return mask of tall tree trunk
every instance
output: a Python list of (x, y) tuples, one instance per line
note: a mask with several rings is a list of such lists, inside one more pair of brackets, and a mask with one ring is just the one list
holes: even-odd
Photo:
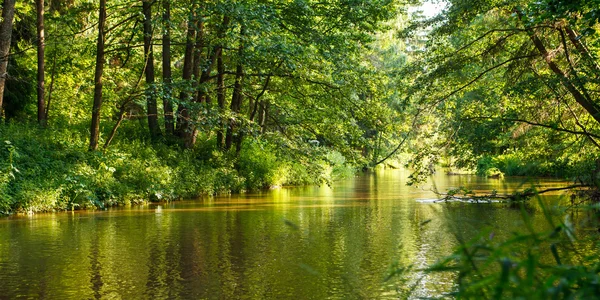
[(105, 36), (106, 8), (106, 0), (100, 0), (99, 14), (97, 47), (94, 86), (94, 98), (92, 110), (92, 119), (90, 131), (90, 142), (89, 149), (93, 151), (97, 150), (99, 139), (99, 130), (102, 101), (102, 81), (104, 60)]
[[(235, 115), (239, 114), (241, 110), (241, 105), (243, 101), (243, 96), (242, 89), (244, 76), (243, 71), (244, 42), (243, 41), (245, 33), (245, 25), (241, 25), (240, 32), (240, 44), (238, 50), (238, 60), (236, 70), (236, 74), (234, 86), (230, 108), (231, 112)], [(225, 149), (230, 150), (234, 141), (238, 146), (241, 142), (237, 131), (236, 120), (230, 120), (225, 142), (226, 144)], [(236, 146), (236, 152), (239, 152), (237, 148)]]
[(0, 24), (0, 120), (3, 119), (4, 114), (3, 109), (3, 98), (5, 86), (7, 76), (7, 72), (8, 60), (10, 51), (12, 32), (13, 22), (15, 10), (15, 0), (5, 0), (3, 4), (2, 17), (2, 21)]
[[(219, 54), (221, 51), (221, 47), (217, 45), (210, 50), (205, 61), (203, 58), (203, 50), (205, 46), (204, 27), (204, 22), (200, 15), (196, 25), (197, 32), (196, 30), (195, 48), (194, 52), (192, 74), (194, 78), (192, 91), (194, 92), (193, 98), (193, 102), (198, 103), (210, 102), (204, 85), (210, 80), (210, 74)], [(188, 124), (188, 130), (186, 135), (184, 135), (185, 146), (188, 148), (192, 148), (195, 144), (198, 132), (196, 121), (201, 117), (206, 117), (194, 115), (196, 116), (191, 116), (190, 121)], [(229, 21), (229, 17), (224, 17), (222, 25), (217, 34), (221, 37), (224, 36), (224, 31), (227, 26)]]
[(46, 116), (44, 99), (45, 101), (45, 78), (44, 74), (45, 70), (45, 62), (44, 55), (45, 45), (44, 22), (44, 0), (36, 0), (37, 18), (37, 35), (38, 39), (37, 52), (37, 67), (38, 65), (37, 74), (37, 111), (38, 123), (45, 127), (47, 118)]
[(221, 41), (219, 42), (217, 52), (216, 50), (217, 66), (217, 101), (219, 117), (217, 135), (217, 147), (220, 149), (224, 149), (225, 143), (225, 139), (223, 127), (224, 127), (224, 123), (223, 116), (225, 112), (225, 105), (226, 92), (224, 79), (225, 73), (225, 68), (223, 58), (223, 45), (222, 39), (224, 38), (224, 34), (229, 23), (229, 17), (224, 15), (222, 24), (222, 28), (220, 28), (220, 35), (218, 36)]
[(156, 95), (155, 84), (155, 80), (154, 63), (152, 41), (153, 34), (152, 25), (152, 13), (151, 8), (153, 0), (144, 0), (143, 3), (144, 25), (143, 24), (144, 32), (144, 46), (145, 62), (146, 90), (147, 112), (148, 124), (151, 137), (155, 139), (161, 135), (161, 133), (158, 121), (158, 115)]
[(196, 23), (196, 36), (194, 50), (194, 55), (193, 62), (194, 60), (193, 71), (193, 84), (194, 102), (201, 102), (200, 98), (203, 94), (199, 91), (200, 77), (200, 71), (204, 62), (203, 59), (202, 54), (204, 46), (204, 23), (201, 16)]
[(54, 53), (52, 61), (52, 65), (50, 81), (48, 92), (48, 97), (45, 110), (46, 122), (48, 121), (49, 117), (49, 113), (52, 101), (52, 96), (55, 79), (56, 72), (56, 68), (57, 54), (55, 50)]
[(172, 92), (172, 82), (171, 59), (171, 54), (170, 50), (171, 45), (170, 28), (170, 0), (163, 0), (163, 25), (165, 29), (163, 36), (162, 53), (163, 78), (164, 90), (163, 103), (165, 126), (165, 132), (169, 135), (174, 135), (175, 130), (174, 125), (173, 110), (173, 106), (171, 102)]
[[(199, 103), (203, 101), (203, 94), (200, 90), (200, 71), (202, 67), (203, 60), (202, 57), (202, 53), (204, 45), (204, 23), (201, 16), (198, 16), (198, 20), (196, 22), (195, 45), (194, 43), (192, 75), (193, 79), (192, 88), (192, 103)], [(188, 129), (184, 136), (184, 143), (186, 148), (192, 148), (195, 144), (198, 132), (196, 121), (198, 117), (196, 114), (190, 114), (190, 119), (188, 123)]]
[(225, 69), (222, 55), (222, 51), (218, 52), (217, 65), (217, 72), (218, 70), (217, 79), (217, 97), (219, 117), (219, 127), (217, 131), (217, 147), (222, 150), (224, 146), (223, 121), (223, 116), (225, 112), (225, 88), (224, 77)]
[[(194, 7), (192, 7), (192, 11), (190, 15), (186, 37), (186, 44), (184, 58), (184, 64), (182, 74), (182, 79), (186, 82), (191, 82), (193, 70), (194, 40), (195, 36), (194, 21), (195, 18), (194, 13)], [(189, 122), (190, 116), (188, 106), (190, 101), (189, 97), (190, 95), (187, 87), (184, 87), (180, 93), (180, 101), (177, 112), (177, 124), (176, 133), (185, 140), (185, 136), (189, 130)]]

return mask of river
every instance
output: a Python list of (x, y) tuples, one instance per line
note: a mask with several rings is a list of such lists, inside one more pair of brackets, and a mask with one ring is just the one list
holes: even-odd
[[(405, 298), (410, 283), (421, 278), (411, 296), (436, 296), (453, 289), (455, 273), (429, 274), (417, 271), (409, 276), (408, 283), (397, 277), (384, 281), (392, 265), (423, 267), (450, 253), (457, 244), (457, 236), (467, 238), (475, 236), (482, 227), (489, 227), (499, 239), (522, 227), (521, 210), (503, 204), (423, 203), (422, 199), (435, 199), (431, 183), (419, 188), (406, 186), (408, 173), (399, 169), (363, 175), (337, 182), (332, 186), (290, 187), (261, 192), (122, 208), (91, 212), (81, 211), (0, 218), (0, 298), (90, 299), (94, 298), (121, 299), (363, 299)], [(489, 179), (473, 176), (448, 176), (439, 174), (431, 180), (440, 191), (461, 186), (481, 191), (501, 191), (530, 186), (531, 182), (521, 178)], [(528, 210), (536, 227), (547, 225), (533, 204)], [(565, 185), (557, 180), (542, 179), (532, 181), (545, 187)], [(561, 200), (556, 196), (548, 196), (543, 199), (551, 206)]]

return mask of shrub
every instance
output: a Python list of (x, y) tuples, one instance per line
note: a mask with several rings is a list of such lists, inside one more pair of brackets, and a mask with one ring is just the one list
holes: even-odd
[[(6, 141), (0, 149), (0, 213), (9, 213), (15, 211), (42, 211), (68, 209), (97, 208), (149, 201), (159, 201), (249, 190), (287, 184), (302, 184), (318, 182), (326, 173), (335, 178), (346, 176), (351, 172), (340, 153), (328, 153), (327, 161), (306, 156), (304, 161), (293, 160), (289, 154), (276, 151), (278, 147), (269, 141), (249, 138), (244, 142), (239, 158), (233, 153), (223, 153), (215, 149), (214, 143), (208, 138), (199, 138), (198, 146), (192, 150), (183, 150), (176, 144), (152, 143), (143, 139), (115, 140), (109, 149), (103, 152), (88, 152), (86, 138), (76, 131), (41, 129), (37, 125), (17, 124), (0, 124), (0, 141)], [(123, 128), (126, 134), (133, 128), (131, 124)]]

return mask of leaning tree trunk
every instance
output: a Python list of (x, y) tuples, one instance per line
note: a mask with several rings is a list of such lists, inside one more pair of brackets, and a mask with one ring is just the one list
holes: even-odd
[(170, 50), (171, 45), (170, 26), (170, 0), (163, 0), (163, 26), (165, 26), (165, 30), (163, 36), (162, 52), (163, 80), (163, 90), (164, 88), (163, 103), (165, 130), (166, 134), (170, 135), (174, 135), (175, 129), (174, 129), (173, 106), (171, 102), (172, 92), (172, 82), (171, 59), (171, 54)]
[(100, 117), (102, 102), (102, 82), (104, 58), (105, 38), (106, 7), (106, 0), (100, 0), (97, 47), (94, 86), (94, 98), (92, 110), (92, 119), (90, 131), (90, 142), (89, 149), (93, 151), (98, 149)]
[[(543, 42), (533, 28), (526, 27), (525, 30), (535, 47), (550, 69), (558, 78), (561, 83), (572, 96), (578, 104), (582, 107), (593, 117), (596, 122), (600, 123), (600, 106), (595, 101), (586, 96), (586, 90), (580, 91), (575, 84), (571, 81), (566, 72), (562, 70), (558, 64), (554, 60), (554, 55), (547, 50)], [(521, 12), (517, 12), (519, 18), (523, 18), (523, 14)]]
[(15, 0), (5, 0), (3, 6), (2, 17), (2, 21), (0, 24), (0, 119), (2, 119), (4, 114), (3, 111), (3, 98), (5, 86), (7, 75), (7, 71), (8, 61), (10, 50), (13, 22), (15, 10)]
[(152, 14), (151, 10), (152, 0), (143, 0), (143, 6), (144, 22), (143, 26), (144, 30), (144, 47), (145, 61), (146, 91), (147, 112), (148, 124), (151, 137), (154, 140), (161, 135), (158, 119), (157, 101), (156, 99), (155, 80), (154, 63), (152, 41)]
[(44, 23), (44, 0), (36, 0), (37, 18), (37, 32), (38, 36), (37, 55), (37, 82), (38, 80), (37, 89), (37, 111), (38, 123), (43, 126), (46, 125), (46, 120), (47, 120), (45, 108), (45, 78), (44, 74), (45, 70), (45, 61), (44, 54), (45, 46)]
[(578, 103), (600, 124), (600, 106), (584, 95), (568, 77), (566, 73), (554, 62), (553, 55), (549, 53), (537, 35), (530, 30), (529, 32), (531, 40), (552, 71), (559, 79), (562, 84), (571, 94)]
[(593, 56), (591, 54), (587, 47), (583, 43), (580, 36), (572, 29), (568, 26), (565, 26), (565, 30), (572, 44), (574, 44), (576, 48), (582, 57), (585, 63), (590, 66), (594, 73), (596, 78), (600, 78), (600, 66)]

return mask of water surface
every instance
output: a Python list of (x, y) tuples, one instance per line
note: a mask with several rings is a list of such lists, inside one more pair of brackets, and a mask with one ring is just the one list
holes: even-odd
[[(405, 186), (408, 172), (396, 170), (364, 175), (335, 183), (332, 187), (298, 187), (191, 201), (112, 209), (104, 211), (45, 214), (0, 218), (0, 298), (90, 299), (94, 298), (119, 299), (324, 299), (404, 298), (410, 285), (396, 278), (384, 282), (392, 265), (425, 267), (451, 252), (459, 237), (467, 239), (476, 235), (481, 228), (490, 227), (499, 239), (522, 227), (521, 209), (499, 204), (426, 204), (416, 200), (436, 198), (430, 183), (420, 188)], [(471, 176), (453, 176), (437, 175), (433, 181), (440, 191), (461, 186), (480, 191), (497, 190), (501, 192), (536, 183), (545, 187), (562, 186), (564, 182), (546, 179), (529, 181), (520, 178), (488, 179)], [(412, 296), (435, 296), (451, 290), (454, 283), (454, 273), (427, 275), (415, 272), (411, 280), (422, 278)], [(533, 204), (529, 209), (536, 227), (543, 228), (547, 224)], [(544, 199), (551, 206), (559, 201), (555, 195)]]

